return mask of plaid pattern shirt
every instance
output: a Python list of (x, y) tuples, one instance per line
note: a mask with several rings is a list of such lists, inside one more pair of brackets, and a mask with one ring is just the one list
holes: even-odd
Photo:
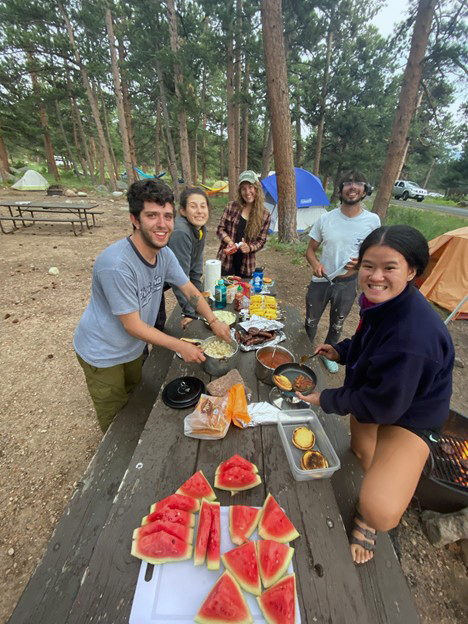
[[(226, 274), (232, 273), (233, 261), (234, 255), (226, 255), (224, 251), (228, 245), (223, 239), (228, 237), (232, 240), (235, 240), (235, 234), (240, 221), (242, 211), (238, 203), (234, 202), (230, 202), (224, 211), (217, 229), (217, 235), (221, 242), (217, 255), (217, 259), (221, 260), (222, 266), (222, 271)], [(249, 253), (242, 254), (241, 275), (251, 277), (256, 267), (256, 252), (262, 249), (266, 243), (271, 217), (270, 212), (264, 208), (262, 225), (258, 236), (254, 239), (246, 241), (251, 250)]]

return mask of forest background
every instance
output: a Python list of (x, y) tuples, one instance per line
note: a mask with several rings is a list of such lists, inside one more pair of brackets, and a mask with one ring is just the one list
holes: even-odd
[[(367, 173), (371, 184), (378, 187), (389, 142), (418, 9), (431, 4), (431, 27), (409, 133), (399, 157), (397, 177), (409, 178), (432, 190), (466, 192), (468, 165), (468, 105), (462, 100), (467, 86), (466, 3), (462, 0), (424, 0), (409, 3), (406, 17), (387, 38), (382, 36), (372, 21), (382, 3), (365, 0), (295, 0), (273, 1), (165, 0), (119, 0), (45, 0), (39, 4), (31, 0), (0, 0), (0, 176), (10, 181), (16, 168), (32, 163), (59, 183), (64, 168), (78, 184), (104, 185), (111, 191), (135, 179), (135, 166), (149, 173), (167, 172), (166, 178), (178, 194), (179, 179), (187, 184), (229, 179), (232, 190), (239, 172), (250, 167), (265, 176), (275, 167), (265, 57), (263, 41), (268, 13), (281, 6), (281, 29), (275, 33), (279, 56), (284, 42), (288, 82), (274, 87), (288, 95), (291, 123), (284, 123), (284, 141), (291, 133), (294, 164), (319, 174), (325, 187), (335, 188), (340, 171), (355, 165)], [(455, 101), (461, 102), (457, 116), (453, 114)]]

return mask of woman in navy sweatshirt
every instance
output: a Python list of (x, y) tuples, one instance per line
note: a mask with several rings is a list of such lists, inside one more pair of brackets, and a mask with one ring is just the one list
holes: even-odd
[(448, 415), (451, 392), (454, 351), (450, 334), (439, 316), (414, 286), (412, 281), (423, 273), (429, 258), (428, 244), (422, 234), (411, 226), (400, 225), (381, 227), (375, 230), (363, 241), (359, 253), (359, 284), (363, 292), (360, 298), (360, 323), (354, 336), (335, 345), (317, 345), (316, 352), (347, 367), (343, 387), (324, 390), (307, 396), (297, 395), (313, 405), (321, 406), (325, 413), (351, 414), (351, 448), (360, 461), (365, 474), (350, 540), (352, 556), (356, 563), (366, 563), (373, 555), (377, 531), (387, 531), (398, 524), (413, 495), (428, 456), (431, 442), (436, 442), (438, 434)]

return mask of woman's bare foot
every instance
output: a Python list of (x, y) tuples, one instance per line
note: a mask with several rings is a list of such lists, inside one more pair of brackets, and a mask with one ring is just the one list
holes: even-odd
[(353, 560), (355, 563), (362, 564), (366, 563), (373, 558), (376, 541), (376, 531), (366, 523), (364, 519), (360, 513), (356, 511), (350, 539), (350, 547)]

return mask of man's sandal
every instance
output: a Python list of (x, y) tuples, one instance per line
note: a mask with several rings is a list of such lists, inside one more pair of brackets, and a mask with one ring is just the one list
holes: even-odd
[[(350, 537), (349, 543), (358, 545), (362, 547), (366, 550), (371, 552), (375, 551), (376, 545), (376, 540), (377, 532), (372, 529), (366, 529), (358, 524), (356, 521), (356, 519), (363, 523), (363, 524), (367, 524), (361, 514), (356, 510)], [(353, 531), (356, 531), (362, 534), (367, 540), (357, 538), (353, 535)]]

